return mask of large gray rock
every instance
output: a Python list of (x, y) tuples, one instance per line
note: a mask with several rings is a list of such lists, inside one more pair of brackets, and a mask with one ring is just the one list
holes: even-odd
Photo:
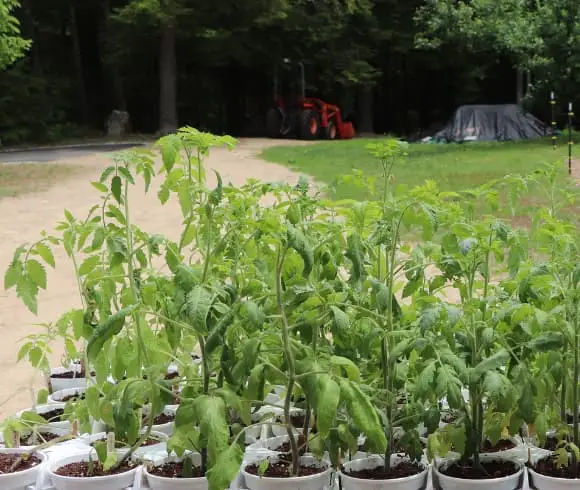
[(107, 132), (108, 136), (115, 137), (121, 137), (131, 132), (130, 119), (129, 113), (125, 111), (113, 110), (110, 115), (107, 121)]

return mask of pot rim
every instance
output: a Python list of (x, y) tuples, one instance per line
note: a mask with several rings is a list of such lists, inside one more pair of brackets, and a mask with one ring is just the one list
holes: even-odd
[[(242, 466), (241, 471), (242, 475), (246, 478), (260, 479), (261, 481), (268, 482), (292, 481), (295, 480), (306, 481), (313, 480), (325, 477), (330, 474), (333, 470), (332, 466), (329, 461), (323, 459), (318, 463), (325, 465), (326, 469), (322, 472), (312, 475), (293, 477), (282, 478), (278, 477), (271, 477), (255, 475), (247, 472), (246, 469), (248, 466), (253, 465), (259, 462), (261, 460), (246, 463)], [(307, 456), (307, 458), (316, 459), (311, 456)], [(303, 456), (301, 459), (305, 457)]]
[[(429, 465), (422, 464), (421, 462), (416, 463), (424, 468), (422, 472), (406, 477), (397, 478), (393, 479), (387, 479), (381, 480), (373, 479), (373, 480), (355, 477), (348, 474), (340, 469), (338, 472), (341, 477), (346, 477), (346, 478), (362, 482), (390, 482), (395, 483), (412, 481), (420, 478), (425, 477), (429, 470)], [(342, 465), (343, 467), (349, 464), (357, 462), (365, 461), (375, 461), (379, 462), (380, 455), (373, 457), (368, 457), (350, 461)]]
[(38, 471), (45, 465), (48, 459), (47, 455), (39, 451), (31, 451), (25, 448), (0, 448), (0, 454), (23, 454), (28, 453), (33, 454), (38, 457), (42, 461), (37, 465), (27, 469), (10, 473), (2, 474), (0, 476), (0, 482), (3, 479), (7, 479), (16, 475), (21, 475), (25, 474), (29, 472)]
[[(497, 482), (513, 478), (519, 477), (523, 474), (525, 467), (523, 463), (509, 459), (498, 457), (493, 457), (494, 453), (488, 453), (489, 455), (485, 455), (486, 461), (502, 460), (513, 464), (513, 465), (519, 469), (513, 474), (497, 478), (483, 479), (478, 479), (477, 481), (488, 482)], [(458, 458), (454, 458), (450, 459), (443, 459), (432, 465), (435, 473), (439, 476), (455, 481), (476, 481), (472, 479), (464, 478), (459, 478), (446, 475), (439, 471), (440, 467), (446, 464), (458, 461)]]

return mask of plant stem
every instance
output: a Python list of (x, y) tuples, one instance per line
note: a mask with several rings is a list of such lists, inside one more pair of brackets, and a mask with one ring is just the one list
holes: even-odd
[(290, 413), (291, 398), (295, 383), (295, 362), (290, 343), (290, 330), (283, 303), (282, 296), (282, 270), (284, 262), (285, 253), (280, 248), (278, 252), (276, 279), (276, 295), (278, 308), (282, 321), (282, 338), (284, 351), (288, 369), (288, 378), (284, 408), (284, 414), (286, 427), (292, 452), (292, 476), (298, 476), (300, 455), (296, 439), (294, 435), (293, 427), (291, 422)]
[(578, 312), (578, 306), (576, 310), (574, 326), (574, 355), (573, 382), (572, 386), (573, 392), (573, 430), (574, 444), (579, 445), (579, 428), (578, 411), (579, 393), (578, 380), (580, 373), (580, 361), (579, 354), (580, 346), (580, 338)]

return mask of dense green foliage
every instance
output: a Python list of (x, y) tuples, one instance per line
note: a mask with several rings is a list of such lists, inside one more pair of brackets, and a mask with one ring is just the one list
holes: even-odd
[[(253, 0), (241, 3), (233, 1), (171, 0), (26, 0), (14, 13), (20, 19), (24, 36), (33, 42), (27, 57), (0, 75), (0, 137), (5, 144), (28, 140), (55, 140), (94, 131), (100, 133), (112, 109), (129, 110), (135, 132), (169, 131), (184, 123), (226, 134), (262, 135), (265, 114), (271, 102), (273, 66), (286, 57), (305, 62), (309, 95), (318, 95), (341, 105), (345, 113), (352, 114), (362, 130), (393, 131), (412, 135), (444, 121), (458, 105), (465, 103), (499, 103), (515, 101), (515, 76), (509, 43), (495, 35), (498, 49), (480, 51), (472, 57), (473, 40), (454, 37), (452, 43), (442, 42), (435, 50), (416, 47), (416, 35), (423, 31), (429, 35), (442, 12), (433, 13), (431, 24), (416, 23), (417, 9), (425, 6), (425, 0)], [(546, 20), (545, 29), (551, 26), (554, 36), (564, 36), (560, 24)], [(556, 71), (548, 80), (569, 78)], [(553, 66), (562, 66), (563, 58), (559, 52)], [(540, 114), (545, 103), (538, 91)]]
[[(527, 175), (515, 175), (468, 190), (441, 190), (432, 179), (411, 187), (396, 185), (396, 176), (407, 163), (408, 145), (392, 139), (367, 145), (379, 169), (379, 178), (351, 175), (351, 183), (374, 190), (368, 200), (331, 202), (316, 194), (303, 178), (295, 185), (251, 181), (238, 188), (224, 184), (218, 174), (209, 184), (203, 160), (215, 146), (235, 147), (236, 140), (185, 128), (160, 139), (156, 146), (162, 157), (140, 149), (118, 154), (93, 185), (99, 198), (86, 217), (78, 218), (66, 211), (54, 234), (42, 233), (38, 242), (19, 246), (4, 277), (4, 287), (14, 290), (28, 308), (36, 314), (38, 291), (48, 288), (46, 268), (56, 267), (54, 249), (63, 247), (75, 271), (82, 307), (66, 312), (43, 333), (30, 335), (18, 354), (42, 370), (48, 369), (47, 356), (54, 342), (65, 342), (67, 361), (82, 358), (87, 384), (85, 399), (67, 402), (64, 417), (88, 431), (92, 420), (101, 422), (110, 435), (132, 447), (125, 457), (134, 455), (153, 430), (153, 418), (175, 403), (175, 426), (167, 446), (181, 457), (197, 452), (212, 490), (224, 490), (239, 472), (246, 435), (257, 426), (282, 427), (290, 446), (291, 474), (298, 475), (300, 451), (305, 447), (337, 468), (343, 456), (363, 450), (384, 455), (385, 471), (395, 464), (394, 453), (405, 453), (413, 460), (423, 457), (420, 437), (428, 434), (426, 453), (430, 458), (453, 453), (477, 466), (485, 445), (525, 429), (542, 444), (549, 428), (569, 433), (576, 445), (563, 441), (556, 453), (560, 465), (574, 460), (580, 435), (578, 413), (572, 413), (573, 425), (566, 424), (570, 408), (579, 406), (580, 392), (580, 267), (578, 263), (578, 229), (563, 212), (577, 197), (559, 185), (559, 165), (547, 165)], [(155, 178), (159, 205), (177, 200), (184, 221), (176, 242), (158, 233), (147, 233), (132, 222), (132, 195), (149, 190)], [(511, 203), (524, 199), (535, 185), (549, 196), (547, 205), (534, 211), (530, 228), (512, 227), (495, 216), (501, 196), (508, 195)], [(30, 410), (3, 422), (4, 441), (35, 430), (46, 421)], [(120, 464), (117, 454), (100, 449), (97, 454), (107, 467)], [(169, 365), (178, 367), (175, 378), (167, 378)], [(406, 243), (409, 232), (421, 239)]]
[(26, 50), (29, 46), (29, 42), (21, 38), (18, 20), (12, 15), (14, 10), (18, 5), (18, 0), (0, 0), (0, 71), (13, 63), (18, 59), (23, 56)]

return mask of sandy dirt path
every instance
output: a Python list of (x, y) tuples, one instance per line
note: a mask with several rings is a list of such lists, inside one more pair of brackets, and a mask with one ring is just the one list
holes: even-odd
[[(0, 419), (30, 406), (32, 402), (30, 386), (41, 387), (43, 382), (26, 361), (16, 364), (16, 358), (21, 339), (27, 335), (41, 332), (42, 328), (36, 324), (55, 321), (64, 311), (80, 306), (80, 302), (71, 266), (64, 252), (60, 250), (56, 256), (56, 269), (48, 272), (48, 290), (40, 292), (37, 317), (30, 313), (16, 296), (13, 290), (5, 292), (0, 280)], [(63, 183), (41, 192), (0, 200), (0, 275), (2, 279), (16, 247), (25, 242), (33, 242), (38, 239), (41, 230), (51, 231), (56, 223), (62, 219), (65, 207), (78, 217), (84, 217), (91, 206), (99, 201), (98, 193), (90, 184), (110, 162), (110, 156), (105, 153), (61, 161), (81, 167), (81, 172)], [(206, 164), (220, 173), (225, 184), (242, 185), (248, 178), (257, 178), (268, 182), (277, 181), (297, 182), (299, 175), (281, 166), (264, 162), (258, 156), (265, 147), (283, 144), (298, 144), (294, 141), (290, 142), (256, 139), (241, 140), (240, 144), (233, 152), (222, 149), (214, 150)], [(156, 197), (156, 183), (149, 194), (135, 194), (132, 199), (133, 221), (148, 232), (158, 232), (175, 239), (179, 234), (181, 227), (180, 213), (178, 207), (170, 202), (165, 207), (159, 204)], [(57, 365), (62, 355), (61, 346), (54, 346), (52, 365)]]

